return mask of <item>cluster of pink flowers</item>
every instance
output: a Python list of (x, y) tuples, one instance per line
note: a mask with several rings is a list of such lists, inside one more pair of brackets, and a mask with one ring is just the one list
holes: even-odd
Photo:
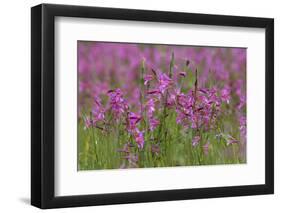
[(220, 107), (223, 99), (218, 93), (216, 89), (200, 89), (195, 92), (191, 90), (187, 95), (179, 94), (176, 102), (177, 106), (176, 108), (178, 115), (177, 119), (177, 123), (181, 124), (188, 127), (195, 129), (203, 128), (207, 129), (211, 127), (217, 115), (220, 111)]
[(108, 94), (110, 98), (110, 108), (114, 114), (115, 118), (119, 119), (121, 115), (125, 113), (128, 109), (127, 101), (123, 98), (123, 93), (119, 88), (117, 89), (108, 91)]

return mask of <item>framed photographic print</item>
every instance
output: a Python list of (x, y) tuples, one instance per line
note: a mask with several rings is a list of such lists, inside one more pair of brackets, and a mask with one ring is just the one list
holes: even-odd
[(32, 97), (31, 184), (31, 204), (41, 208), (52, 208), (190, 199), (267, 194), (273, 194), (274, 187), (274, 20), (269, 18), (245, 17), (169, 12), (42, 4), (31, 8), (31, 66)]

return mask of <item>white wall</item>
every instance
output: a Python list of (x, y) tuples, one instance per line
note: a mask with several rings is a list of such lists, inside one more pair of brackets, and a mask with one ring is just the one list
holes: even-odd
[[(0, 144), (0, 166), (1, 171), (0, 178), (0, 212), (40, 212), (36, 208), (29, 206), (30, 186), (30, 7), (42, 2), (36, 0), (22, 1), (15, 1), (2, 1), (1, 4), (0, 60), (0, 92), (1, 96), (0, 111)], [(281, 79), (281, 75), (279, 71), (281, 67), (280, 59), (281, 51), (280, 41), (281, 35), (281, 18), (280, 7), (277, 0), (256, 1), (236, 0), (229, 1), (221, 0), (213, 0), (209, 1), (197, 0), (190, 1), (186, 0), (160, 1), (145, 0), (137, 1), (127, 0), (119, 1), (109, 0), (105, 1), (83, 0), (78, 1), (70, 0), (65, 0), (51, 1), (45, 0), (44, 3), (76, 4), (98, 6), (161, 10), (218, 14), (253, 16), (270, 17), (275, 18), (275, 80), (275, 130), (276, 134), (275, 141), (275, 173), (275, 195), (228, 198), (196, 200), (141, 204), (120, 205), (97, 207), (91, 207), (51, 210), (51, 212), (91, 212), (95, 211), (104, 212), (146, 212), (150, 211), (163, 212), (223, 212), (234, 213), (247, 211), (254, 212), (274, 212), (281, 207), (281, 171), (280, 164), (281, 160), (280, 129), (281, 125), (280, 118), (281, 99), (280, 93), (281, 89), (280, 83)]]

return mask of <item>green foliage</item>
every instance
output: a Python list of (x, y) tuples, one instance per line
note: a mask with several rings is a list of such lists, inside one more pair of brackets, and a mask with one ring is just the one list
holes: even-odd
[[(241, 149), (245, 149), (242, 144), (236, 143), (227, 145), (227, 136), (219, 131), (223, 130), (226, 131), (225, 126), (229, 126), (228, 130), (234, 138), (239, 138), (239, 131), (233, 127), (239, 124), (233, 125), (236, 119), (232, 117), (224, 118), (223, 122), (219, 122), (217, 129), (212, 131), (201, 132), (201, 138), (199, 144), (193, 148), (192, 144), (192, 140), (195, 135), (195, 131), (190, 129), (184, 129), (179, 125), (176, 124), (176, 113), (169, 112), (169, 116), (165, 118), (165, 122), (167, 133), (161, 134), (160, 141), (155, 141), (151, 139), (156, 137), (152, 134), (157, 134), (157, 130), (145, 134), (145, 144), (143, 150), (139, 150), (137, 146), (133, 147), (134, 151), (139, 155), (138, 165), (140, 168), (159, 167), (189, 166), (202, 165), (229, 164), (246, 163), (246, 159), (241, 154)], [(80, 121), (78, 130), (79, 160), (79, 170), (108, 169), (117, 169), (125, 162), (123, 153), (118, 152), (128, 141), (133, 142), (131, 137), (126, 133), (121, 125), (115, 127), (109, 132), (105, 132), (97, 128), (93, 128), (85, 129), (82, 121)], [(154, 144), (159, 144), (160, 149), (159, 153), (154, 153), (150, 151)], [(208, 154), (204, 152), (204, 145), (209, 142)]]

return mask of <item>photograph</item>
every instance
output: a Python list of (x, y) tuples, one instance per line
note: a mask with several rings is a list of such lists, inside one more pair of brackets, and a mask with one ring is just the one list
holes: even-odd
[(164, 44), (125, 43), (78, 40), (77, 45), (77, 71), (78, 75), (77, 108), (77, 145), (78, 149), (77, 164), (78, 171), (116, 169), (170, 167), (189, 166), (243, 164), (247, 164), (247, 115), (246, 78), (247, 48)]

